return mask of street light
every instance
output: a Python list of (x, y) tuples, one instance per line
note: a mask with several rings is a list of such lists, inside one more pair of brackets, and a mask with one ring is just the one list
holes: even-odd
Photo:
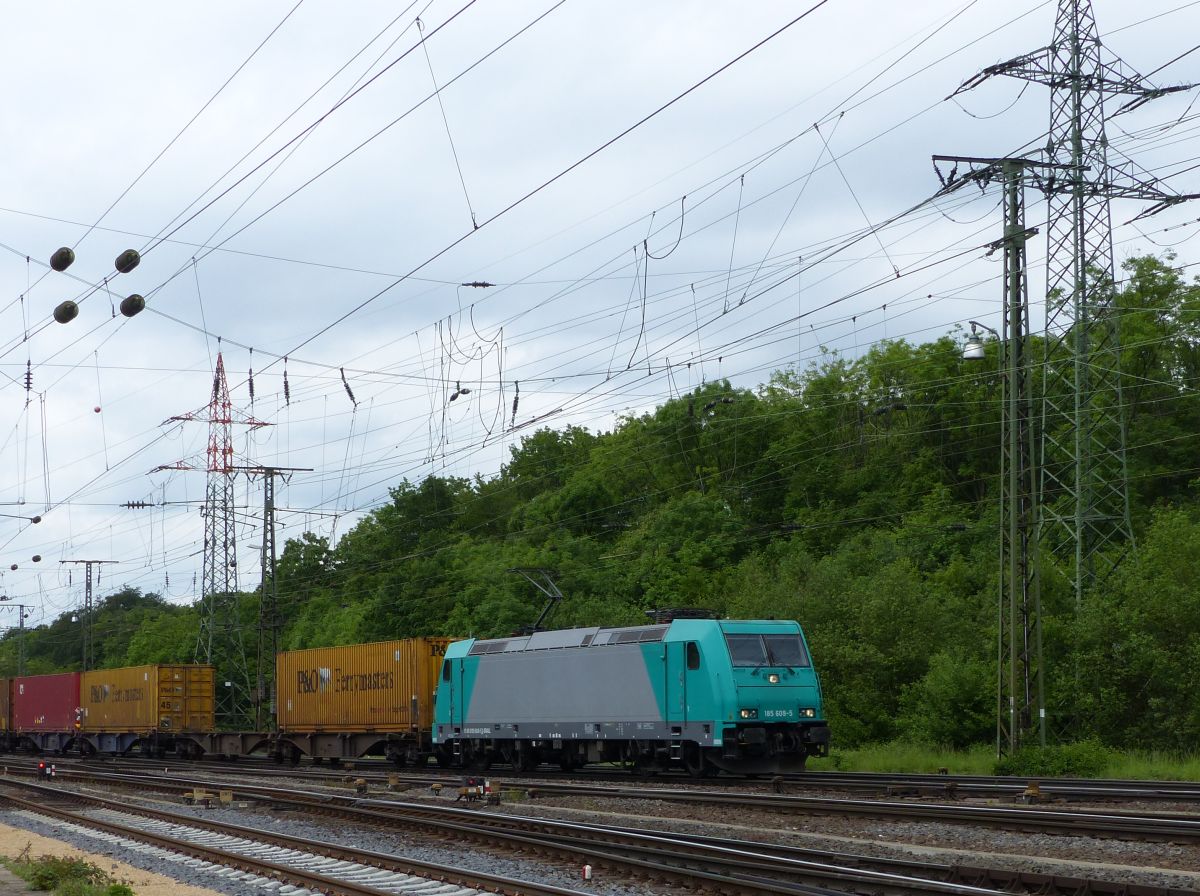
[(986, 359), (985, 345), (978, 333), (979, 328), (985, 330), (998, 340), (1000, 339), (999, 332), (986, 325), (973, 320), (968, 322), (972, 328), (962, 351), (962, 359), (970, 362), (982, 361)]

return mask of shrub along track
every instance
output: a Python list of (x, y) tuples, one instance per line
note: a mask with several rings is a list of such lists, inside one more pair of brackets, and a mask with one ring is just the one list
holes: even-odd
[[(363, 824), (416, 829), (443, 839), (454, 838), (589, 863), (636, 878), (714, 892), (778, 894), (829, 892), (936, 893), (978, 896), (999, 892), (1125, 894), (1132, 896), (1162, 896), (1183, 890), (969, 866), (864, 856), (765, 843), (592, 824), (576, 824), (461, 808), (240, 785), (239, 796), (251, 795), (274, 808), (347, 818)], [(216, 782), (69, 772), (62, 780), (83, 780), (177, 793), (199, 786), (210, 788), (222, 786)], [(208, 827), (217, 823), (73, 793), (69, 796), (101, 806)], [(292, 837), (275, 841), (295, 845)], [(65, 798), (66, 794), (49, 787), (49, 791)], [(253, 837), (264, 838), (263, 832), (253, 830)]]

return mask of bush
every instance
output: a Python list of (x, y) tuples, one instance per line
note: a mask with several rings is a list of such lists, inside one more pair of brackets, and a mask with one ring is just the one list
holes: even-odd
[(1113, 758), (1112, 753), (1098, 741), (1090, 740), (1077, 743), (1042, 747), (1036, 746), (1023, 748), (1013, 755), (1003, 757), (996, 762), (995, 773), (1001, 775), (1025, 777), (1100, 777), (1105, 773)]
[(3, 860), (4, 864), (29, 883), (33, 890), (52, 893), (56, 896), (134, 896), (132, 889), (125, 883), (116, 882), (102, 870), (82, 859), (44, 855), (35, 859), (30, 857), (30, 849), (28, 845), (15, 860)]
[(995, 727), (995, 700), (992, 664), (956, 652), (935, 654), (930, 659), (928, 668), (922, 679), (902, 689), (900, 727), (912, 741), (962, 750), (980, 743), (986, 743)]

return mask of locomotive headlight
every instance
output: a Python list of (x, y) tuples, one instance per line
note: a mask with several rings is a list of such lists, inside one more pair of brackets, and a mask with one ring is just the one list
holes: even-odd
[(799, 715), (803, 717), (810, 718), (814, 718), (816, 714), (815, 709), (811, 708), (801, 708), (799, 711)]
[(748, 709), (744, 708), (739, 711), (740, 718), (745, 719), (757, 719), (758, 715), (758, 710), (754, 708)]
[(767, 678), (768, 682), (772, 684), (776, 684), (780, 682), (780, 677), (778, 673), (770, 673)]

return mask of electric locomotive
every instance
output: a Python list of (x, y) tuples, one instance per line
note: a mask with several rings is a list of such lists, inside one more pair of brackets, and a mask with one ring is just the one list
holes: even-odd
[(568, 769), (596, 762), (616, 762), (643, 773), (679, 767), (698, 777), (717, 773), (764, 774), (802, 770), (808, 757), (828, 755), (829, 730), (824, 717), (821, 689), (800, 625), (796, 621), (676, 619), (669, 623), (622, 628), (577, 628), (498, 639), (456, 641), (447, 648), (436, 692), (432, 738), (439, 765), (479, 768), (502, 761), (524, 771), (546, 761)]

